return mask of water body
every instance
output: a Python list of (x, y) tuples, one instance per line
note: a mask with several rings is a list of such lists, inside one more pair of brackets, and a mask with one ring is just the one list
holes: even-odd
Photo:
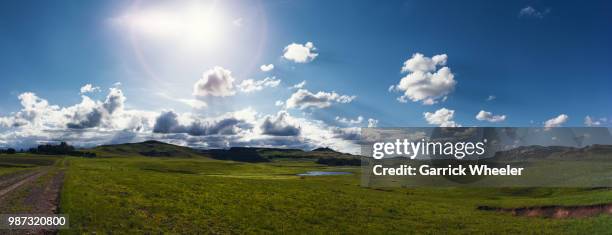
[(335, 172), (317, 171), (307, 171), (309, 172), (298, 174), (296, 175), (301, 176), (320, 176), (337, 175), (346, 175), (353, 174), (350, 172)]

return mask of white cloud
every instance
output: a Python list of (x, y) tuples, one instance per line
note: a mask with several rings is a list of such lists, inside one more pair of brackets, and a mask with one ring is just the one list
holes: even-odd
[(378, 126), (378, 122), (380, 122), (376, 119), (370, 118), (368, 120), (368, 125), (367, 127), (373, 128)]
[(457, 82), (454, 79), (454, 75), (449, 68), (445, 66), (447, 61), (447, 54), (436, 55), (431, 58), (427, 57), (419, 53), (415, 53), (411, 58), (405, 61), (401, 71), (408, 74), (400, 80), (399, 84), (389, 87), (389, 91), (402, 91), (404, 94), (398, 98), (398, 101), (404, 103), (411, 99), (414, 103), (420, 101), (426, 105), (431, 105), (437, 103), (438, 99), (442, 99), (447, 95), (452, 92)]
[(114, 88), (109, 88), (109, 93), (106, 98), (105, 102), (103, 104), (104, 108), (111, 114), (117, 110), (123, 109), (123, 106), (126, 99), (121, 90), (118, 88), (112, 87)]
[[(248, 109), (232, 113), (227, 113), (224, 115), (214, 118), (205, 118), (195, 117), (189, 114), (180, 115), (172, 111), (166, 111), (161, 113), (156, 119), (153, 129), (153, 133), (176, 134), (185, 133), (194, 136), (225, 135), (235, 135), (249, 128), (249, 122), (255, 114), (253, 113), (248, 113), (252, 111)], [(239, 115), (246, 113), (250, 115), (244, 116)]]
[(356, 96), (340, 95), (335, 92), (326, 92), (320, 91), (315, 94), (305, 89), (300, 89), (291, 95), (291, 96), (286, 102), (287, 108), (297, 108), (301, 109), (312, 108), (325, 108), (330, 106), (334, 103), (349, 103), (356, 98)]
[(279, 111), (276, 116), (266, 116), (263, 122), (260, 126), (261, 131), (264, 135), (281, 136), (300, 136), (301, 129), (298, 122), (297, 122), (285, 111)]
[[(286, 110), (270, 115), (261, 115), (251, 108), (226, 113), (215, 116), (200, 116), (196, 113), (167, 111), (160, 112), (134, 109), (130, 109), (124, 104), (127, 100), (120, 88), (112, 87), (105, 99), (96, 100), (84, 95), (80, 103), (64, 107), (54, 105), (30, 92), (19, 95), (22, 109), (7, 116), (0, 116), (0, 147), (8, 147), (28, 148), (40, 143), (64, 141), (79, 147), (89, 147), (102, 144), (134, 142), (153, 139), (180, 145), (203, 148), (215, 148), (235, 146), (279, 147), (311, 149), (317, 147), (330, 147), (343, 152), (359, 153), (359, 128), (353, 127), (341, 128), (327, 124), (322, 121), (303, 117), (293, 117)], [(332, 93), (310, 94), (330, 99), (322, 102), (347, 102), (351, 98)], [(183, 99), (184, 102), (196, 107), (198, 100)], [(321, 105), (316, 102), (302, 105)], [(376, 123), (370, 119), (367, 123)]]
[(196, 99), (176, 99), (176, 100), (185, 104), (195, 109), (202, 109), (207, 107), (208, 106), (206, 102)]
[(290, 87), (290, 89), (301, 89), (305, 86), (307, 82), (304, 79), (303, 81)]
[(315, 53), (316, 48), (312, 42), (308, 42), (303, 44), (292, 43), (284, 48), (283, 58), (292, 61), (296, 63), (307, 63), (313, 61), (318, 55), (318, 53)]
[(455, 110), (450, 110), (445, 108), (441, 108), (433, 113), (429, 112), (427, 112), (423, 113), (424, 117), (428, 123), (434, 125), (438, 125), (441, 127), (458, 127), (462, 126), (454, 121), (453, 120)]
[(123, 84), (120, 82), (116, 82), (112, 85), (115, 87), (121, 86)]
[(37, 96), (34, 93), (28, 92), (18, 95), (23, 108), (19, 111), (8, 116), (0, 117), (0, 124), (7, 128), (19, 128), (19, 130), (12, 130), (22, 133), (26, 132), (40, 134), (47, 131), (59, 131), (69, 129), (79, 129), (79, 130), (92, 128), (105, 130), (118, 128), (129, 129), (134, 128), (134, 123), (129, 120), (136, 119), (144, 120), (149, 113), (145, 112), (141, 112), (125, 111), (123, 107), (126, 99), (121, 90), (117, 88), (111, 88), (104, 102), (93, 100), (87, 96), (83, 95), (81, 103), (66, 107), (62, 107), (55, 105), (51, 105), (45, 100)]
[(486, 110), (482, 110), (476, 115), (476, 119), (480, 121), (497, 122), (501, 122), (505, 120), (506, 119), (506, 115), (493, 115), (493, 113), (485, 111)]
[(492, 101), (496, 99), (496, 96), (492, 95), (489, 95), (486, 100), (487, 101)]
[(437, 101), (431, 98), (428, 98), (424, 100), (421, 102), (425, 105), (432, 105), (436, 103), (437, 103)]
[(193, 95), (201, 97), (210, 96), (218, 96), (222, 97), (227, 96), (231, 96), (235, 94), (234, 88), (234, 84), (235, 79), (231, 76), (231, 71), (218, 66), (217, 66), (209, 70), (204, 73), (202, 78), (197, 81), (194, 85), (193, 91)]
[(363, 118), (362, 116), (359, 116), (355, 119), (350, 119), (343, 117), (336, 116), (335, 119), (337, 121), (340, 123), (347, 125), (354, 125), (362, 123), (364, 119)]
[(587, 126), (591, 127), (596, 126), (600, 126), (602, 123), (603, 120), (605, 123), (605, 119), (595, 120), (591, 117), (587, 115), (584, 120), (584, 124)]
[(546, 128), (559, 127), (569, 119), (568, 115), (564, 114), (561, 114), (557, 116), (544, 122), (545, 129)]
[(547, 15), (549, 12), (550, 14), (550, 8), (548, 8), (543, 11), (538, 10), (531, 6), (526, 6), (519, 11), (519, 17), (522, 18), (538, 18), (540, 19)]
[(266, 72), (270, 71), (274, 69), (274, 64), (263, 64), (265, 65), (261, 65), (260, 68), (261, 71)]
[(408, 101), (408, 99), (404, 96), (399, 96), (401, 97), (397, 97), (396, 100), (401, 103), (407, 103)]
[(96, 86), (94, 86), (91, 84), (86, 84), (80, 88), (80, 93), (82, 94), (89, 93), (93, 92), (100, 91), (100, 87)]
[(275, 102), (275, 106), (283, 106), (284, 105), (284, 101), (278, 100)]
[[(28, 125), (34, 127), (50, 126), (55, 127), (61, 125), (64, 117), (62, 116), (59, 105), (50, 105), (47, 100), (40, 98), (35, 94), (31, 92), (26, 92), (19, 95), (18, 98), (22, 106), (22, 109), (10, 117), (5, 117), (5, 126), (24, 126)], [(10, 120), (10, 123), (7, 121)]]
[(425, 56), (419, 53), (414, 53), (412, 58), (405, 61), (403, 66), (401, 70), (403, 72), (413, 72), (417, 71), (428, 72), (435, 71), (437, 66), (442, 66), (446, 64), (448, 57), (446, 54), (436, 55), (431, 58)]
[(261, 80), (256, 80), (258, 81), (251, 79), (243, 80), (238, 86), (241, 92), (250, 93), (250, 92), (259, 91), (265, 88), (266, 87), (276, 87), (280, 84), (281, 80), (274, 77), (266, 77), (265, 79)]

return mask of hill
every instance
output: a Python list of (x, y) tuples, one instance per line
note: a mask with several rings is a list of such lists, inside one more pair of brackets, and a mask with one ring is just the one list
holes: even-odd
[(164, 157), (184, 157), (188, 158), (199, 157), (210, 157), (194, 149), (153, 140), (137, 143), (130, 143), (111, 145), (104, 145), (93, 148), (87, 151), (96, 153), (99, 156), (118, 156), (122, 157), (129, 156)]
[(286, 159), (310, 161), (314, 161), (320, 164), (331, 165), (360, 165), (361, 161), (359, 156), (338, 152), (328, 148), (321, 148), (310, 151), (306, 151), (299, 149), (264, 148), (252, 147), (233, 147), (229, 149), (219, 149), (201, 150), (202, 153), (209, 155), (213, 158), (223, 160), (229, 160), (251, 162), (268, 162), (277, 159)]
[(319, 148), (312, 151), (306, 151), (299, 149), (266, 148), (252, 147), (234, 147), (227, 149), (207, 149), (203, 150), (180, 146), (153, 140), (137, 143), (130, 143), (111, 145), (103, 145), (85, 151), (96, 153), (97, 156), (108, 157), (142, 156), (147, 157), (182, 157), (186, 158), (203, 157), (207, 157), (220, 160), (228, 160), (246, 162), (269, 162), (278, 159), (287, 159), (311, 161), (327, 165), (360, 165), (360, 157), (355, 155), (338, 152), (329, 148)]
[(568, 160), (573, 159), (584, 159), (588, 158), (591, 159), (595, 158), (608, 159), (612, 158), (612, 145), (602, 145), (596, 144), (580, 148), (563, 146), (540, 146), (536, 145), (519, 147), (509, 150), (497, 152), (494, 158), (506, 161), (518, 161), (534, 159), (564, 159)]

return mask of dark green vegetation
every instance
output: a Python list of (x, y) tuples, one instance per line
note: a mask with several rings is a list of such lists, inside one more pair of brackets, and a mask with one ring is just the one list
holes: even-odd
[(130, 143), (114, 145), (104, 145), (88, 150), (88, 151), (92, 152), (101, 157), (127, 157), (134, 156), (157, 157), (178, 157), (183, 158), (204, 157), (208, 157), (193, 149), (169, 144), (157, 141), (147, 141), (139, 143)]
[(314, 161), (320, 164), (335, 166), (343, 165), (358, 166), (360, 165), (360, 160), (359, 156), (337, 152), (328, 148), (320, 148), (309, 151), (305, 151), (298, 149), (259, 148), (234, 147), (227, 150), (223, 150), (219, 149), (215, 150), (206, 150), (202, 152), (216, 159), (249, 162), (270, 162), (276, 159), (289, 159), (307, 161)]
[(317, 162), (321, 164), (338, 166), (339, 165), (351, 165), (356, 166), (360, 165), (360, 161), (359, 156), (337, 152), (328, 148), (322, 148), (311, 151), (305, 151), (297, 149), (263, 148), (239, 147), (234, 147), (227, 149), (221, 149), (199, 150), (169, 144), (157, 141), (147, 141), (140, 143), (131, 143), (115, 145), (106, 145), (97, 147), (87, 151), (102, 157), (118, 157), (133, 156), (156, 157), (179, 158), (186, 158), (203, 157), (221, 160), (227, 160), (245, 162), (271, 162), (277, 159), (288, 159)]
[(56, 145), (52, 144), (48, 144), (38, 145), (37, 148), (30, 148), (27, 152), (29, 153), (43, 155), (68, 155), (73, 156), (92, 157), (96, 157), (95, 153), (90, 152), (86, 151), (77, 151), (75, 147), (67, 144), (66, 142), (62, 142)]
[[(505, 208), (540, 205), (588, 205), (612, 202), (612, 190), (605, 188), (405, 188), (365, 188), (360, 186), (360, 167), (317, 165), (318, 157), (310, 157), (305, 152), (289, 150), (257, 149), (268, 161), (258, 163), (218, 160), (200, 151), (153, 142), (112, 146), (104, 146), (89, 150), (97, 154), (97, 158), (65, 157), (60, 166), (67, 168), (61, 198), (60, 213), (70, 214), (71, 229), (59, 232), (70, 234), (95, 232), (104, 233), (228, 233), (297, 233), (402, 234), (425, 233), (437, 234), (454, 233), (486, 233), (490, 234), (521, 233), (569, 234), (582, 233), (605, 234), (612, 230), (612, 217), (608, 215), (577, 219), (555, 219), (520, 217), (500, 212), (477, 210), (480, 205)], [(307, 171), (339, 171), (355, 173), (350, 175), (303, 177), (295, 175)], [(162, 152), (170, 156), (150, 155), (151, 151)], [(321, 151), (326, 157), (334, 156), (327, 150)]]

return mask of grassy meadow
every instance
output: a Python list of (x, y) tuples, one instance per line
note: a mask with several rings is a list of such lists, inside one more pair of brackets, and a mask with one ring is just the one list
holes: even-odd
[[(78, 233), (98, 231), (115, 231), (189, 233), (205, 232), (210, 233), (386, 233), (402, 234), (409, 233), (520, 233), (530, 230), (545, 233), (604, 233), (612, 231), (612, 217), (605, 215), (591, 218), (558, 220), (541, 218), (516, 217), (505, 213), (480, 211), (475, 208), (482, 205), (499, 206), (547, 205), (563, 203), (583, 204), (598, 203), (612, 198), (612, 191), (608, 190), (530, 188), (506, 189), (416, 188), (387, 188), (381, 189), (360, 187), (359, 168), (330, 167), (303, 161), (292, 161), (280, 160), (267, 163), (245, 163), (204, 159), (149, 158), (143, 157), (89, 159), (77, 158), (68, 158), (69, 165), (61, 199), (61, 212), (70, 215), (71, 229), (61, 233)], [(351, 175), (300, 177), (295, 174), (312, 170), (323, 171), (351, 171)]]
[[(96, 158), (32, 156), (28, 154), (0, 155), (0, 178), (21, 171), (31, 171), (45, 167), (65, 173), (60, 199), (59, 212), (70, 216), (70, 229), (60, 230), (60, 234), (105, 233), (175, 233), (186, 234), (203, 233), (224, 234), (281, 233), (302, 234), (341, 233), (358, 234), (457, 233), (461, 234), (480, 233), (494, 234), (517, 233), (571, 234), (580, 233), (605, 234), (612, 230), (612, 215), (603, 215), (587, 218), (556, 219), (513, 216), (509, 213), (477, 210), (478, 206), (513, 207), (548, 205), (588, 205), (612, 202), (612, 190), (605, 188), (373, 188), (360, 187), (360, 168), (353, 166), (331, 166), (318, 164), (313, 160), (302, 158), (273, 158), (271, 162), (251, 163), (211, 159), (189, 152), (187, 157), (146, 157), (126, 148), (106, 157), (106, 150), (94, 149), (99, 154)], [(349, 175), (315, 176), (296, 176), (307, 171), (340, 171), (353, 173)], [(13, 210), (29, 208), (16, 194), (11, 201)]]

